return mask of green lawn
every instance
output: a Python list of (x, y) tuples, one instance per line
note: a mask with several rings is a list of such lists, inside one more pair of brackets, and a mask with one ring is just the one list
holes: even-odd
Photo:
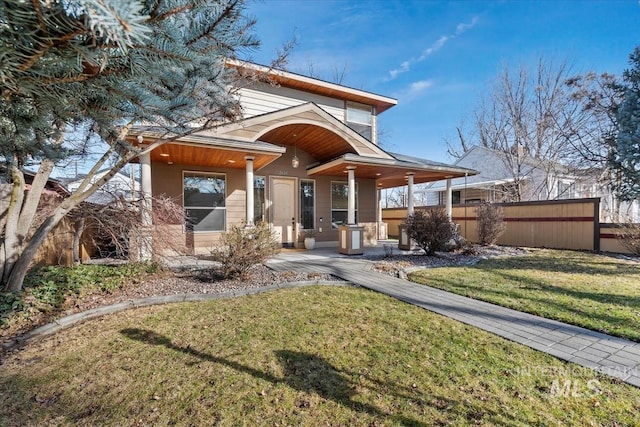
[(452, 320), (363, 289), (342, 287), (312, 287), (284, 290), (227, 300), (142, 308), (90, 321), (43, 340), (5, 358), (0, 371), (0, 425), (16, 426), (37, 425), (248, 425), (342, 426), (527, 425), (634, 425), (640, 408), (640, 390)]
[(438, 268), (423, 270), (410, 275), (412, 281), (530, 313), (633, 340), (640, 341), (640, 263), (596, 254), (569, 251), (549, 250), (537, 250), (532, 255), (483, 260), (476, 265), (467, 267)]

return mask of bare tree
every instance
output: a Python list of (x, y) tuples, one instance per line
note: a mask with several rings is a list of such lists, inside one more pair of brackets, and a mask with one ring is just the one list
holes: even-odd
[(344, 83), (348, 74), (348, 63), (346, 62), (341, 65), (334, 63), (329, 71), (330, 75), (326, 76), (322, 71), (321, 72), (312, 58), (308, 57), (306, 60), (306, 69), (304, 73), (307, 76), (318, 79), (332, 82), (340, 85)]
[[(590, 74), (583, 77), (572, 76), (571, 66), (565, 62), (556, 63), (540, 58), (533, 69), (522, 65), (514, 72), (505, 66), (497, 78), (490, 93), (481, 100), (474, 114), (470, 131), (465, 132), (462, 127), (458, 128), (458, 144), (449, 148), (450, 154), (459, 155), (475, 144), (496, 150), (501, 153), (506, 168), (513, 183), (507, 187), (506, 200), (518, 201), (528, 198), (552, 198), (560, 192), (558, 177), (564, 175), (578, 177), (591, 173), (580, 160), (590, 158), (591, 168), (604, 164), (600, 149), (596, 157), (592, 151), (601, 143), (606, 127), (603, 106), (593, 106), (586, 104), (589, 99), (596, 96), (596, 84), (606, 84), (607, 76), (600, 81)], [(600, 94), (602, 103), (610, 94)]]
[(465, 129), (465, 123), (464, 121), (458, 126), (456, 126), (456, 139), (452, 140), (445, 137), (445, 142), (447, 146), (447, 154), (451, 157), (455, 159), (460, 159), (472, 146), (471, 142), (473, 138), (473, 133), (467, 134), (470, 132)]
[(140, 209), (146, 205), (137, 200), (125, 200), (122, 196), (114, 195), (109, 202), (99, 204), (86, 202), (73, 211), (69, 216), (75, 222), (75, 231), (73, 249), (74, 258), (75, 262), (80, 262), (79, 244), (83, 239), (97, 249), (101, 257), (112, 258), (127, 258), (135, 260), (137, 256), (136, 246), (143, 236), (150, 236), (153, 247), (153, 253), (160, 258), (166, 255), (183, 254), (187, 252), (184, 235), (182, 229), (185, 219), (184, 209), (173, 199), (163, 196), (152, 199), (153, 210), (149, 213), (153, 218), (154, 228), (147, 230), (142, 227)]
[(383, 206), (386, 208), (394, 208), (403, 207), (407, 206), (407, 191), (406, 187), (395, 187), (395, 188), (384, 189), (382, 196), (383, 198)]

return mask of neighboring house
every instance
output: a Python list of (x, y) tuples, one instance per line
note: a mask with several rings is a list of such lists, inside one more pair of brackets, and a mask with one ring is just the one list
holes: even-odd
[[(205, 252), (215, 245), (221, 233), (235, 223), (263, 221), (270, 223), (283, 245), (299, 245), (304, 230), (315, 229), (318, 246), (338, 245), (339, 236), (338, 227), (346, 224), (363, 226), (365, 239), (370, 244), (376, 242), (381, 216), (378, 203), (380, 189), (404, 185), (412, 181), (417, 184), (474, 173), (464, 168), (391, 154), (379, 147), (376, 140), (378, 115), (397, 104), (395, 99), (288, 72), (271, 70), (263, 66), (230, 60), (231, 66), (267, 73), (276, 84), (254, 83), (239, 89), (239, 99), (243, 108), (243, 118), (209, 131), (194, 134), (156, 148), (147, 156), (142, 156), (142, 194), (165, 195), (181, 200), (190, 222), (184, 229), (185, 239), (195, 251)], [(152, 143), (156, 135), (151, 127), (139, 127), (130, 137), (134, 142), (142, 135), (142, 144)], [(146, 182), (145, 173), (150, 167), (150, 180)]]
[[(2, 219), (5, 215), (9, 205), (12, 186), (6, 180), (6, 169), (2, 166), (0, 166), (0, 219)], [(70, 193), (65, 187), (61, 181), (53, 178), (49, 178), (46, 183), (43, 192), (43, 198), (50, 199), (61, 199), (67, 197)], [(23, 170), (23, 174), (25, 182), (25, 193), (31, 189), (31, 185), (37, 173), (26, 170)]]
[[(478, 175), (451, 179), (452, 199), (453, 204), (489, 202), (514, 202), (514, 187), (519, 179), (521, 201), (551, 200), (596, 197), (601, 197), (601, 221), (608, 222), (618, 221), (612, 213), (618, 203), (610, 191), (599, 183), (599, 178), (584, 174), (577, 176), (563, 165), (529, 157), (521, 161), (519, 174), (513, 172), (514, 161), (507, 154), (481, 146), (475, 146), (465, 153), (454, 165), (477, 170)], [(416, 194), (427, 200), (427, 205), (445, 205), (446, 183), (440, 180), (416, 190)], [(624, 217), (635, 221), (639, 220), (638, 202), (621, 203), (619, 207)]]
[[(73, 265), (74, 261), (72, 250), (74, 231), (73, 221), (64, 218), (50, 233), (38, 249), (33, 261), (34, 265)], [(61, 181), (50, 177), (46, 183), (40, 198), (34, 222), (36, 226), (43, 221), (58, 203), (71, 194)], [(9, 205), (12, 185), (5, 180), (6, 170), (0, 165), (0, 224), (4, 225), (3, 221), (6, 216)], [(25, 194), (29, 192), (37, 173), (23, 169), (25, 184), (24, 188)], [(81, 242), (80, 255), (83, 259), (88, 259), (90, 254), (86, 245)]]
[[(119, 200), (123, 200), (127, 202), (133, 202), (139, 199), (140, 184), (137, 178), (133, 177), (129, 174), (119, 171), (93, 194), (86, 199), (86, 202), (98, 204), (108, 204)], [(69, 178), (62, 180), (66, 185), (67, 189), (72, 193), (76, 191), (87, 176), (84, 174), (80, 174), (73, 178)], [(110, 170), (102, 170), (97, 173), (91, 178), (91, 182), (94, 183), (102, 178)]]

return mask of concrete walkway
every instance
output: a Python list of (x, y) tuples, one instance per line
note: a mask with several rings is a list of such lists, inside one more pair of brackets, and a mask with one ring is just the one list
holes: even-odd
[(615, 377), (640, 388), (640, 344), (594, 331), (502, 307), (378, 273), (372, 270), (373, 263), (360, 257), (349, 257), (336, 254), (336, 249), (328, 250), (321, 249), (307, 252), (298, 251), (284, 252), (267, 264), (276, 271), (287, 271), (329, 273), (361, 287), (370, 289), (476, 327), (559, 358)]

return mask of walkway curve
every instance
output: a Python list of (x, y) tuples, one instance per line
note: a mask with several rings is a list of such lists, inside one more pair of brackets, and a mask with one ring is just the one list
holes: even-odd
[(217, 293), (181, 294), (148, 297), (130, 300), (106, 306), (99, 307), (63, 317), (45, 325), (41, 326), (2, 344), (3, 350), (8, 351), (27, 344), (38, 339), (48, 336), (82, 322), (99, 317), (117, 313), (127, 310), (156, 305), (162, 305), (176, 303), (207, 301), (232, 298), (290, 288), (312, 286), (354, 286), (348, 281), (314, 280), (308, 281), (285, 282), (278, 284), (254, 288), (243, 289), (235, 291)]
[(269, 267), (277, 271), (287, 271), (326, 273), (343, 279), (355, 285), (388, 295), (399, 300), (451, 318), (564, 360), (622, 380), (629, 384), (640, 388), (640, 343), (635, 342), (576, 326), (518, 311), (394, 277), (373, 271), (373, 262), (357, 257), (333, 257), (329, 259), (310, 252), (304, 253), (282, 254), (267, 263)]

